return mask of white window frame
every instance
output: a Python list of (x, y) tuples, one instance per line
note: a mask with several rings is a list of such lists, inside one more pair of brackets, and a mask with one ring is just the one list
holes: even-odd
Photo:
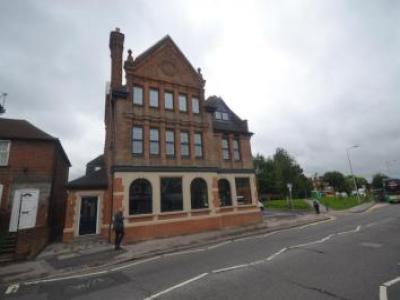
[(3, 195), (4, 185), (0, 183), (0, 209), (2, 204), (2, 199)]
[[(144, 90), (142, 86), (133, 86), (132, 90), (133, 104), (136, 105), (143, 106), (144, 96)], [(136, 89), (140, 89), (141, 91), (141, 97), (140, 102), (135, 96), (135, 91)]]
[(187, 95), (183, 94), (180, 94), (179, 97), (179, 111), (182, 112), (187, 112), (188, 110), (188, 99)]
[[(164, 94), (164, 106), (166, 110), (174, 110), (174, 93), (171, 91), (165, 91)], [(171, 95), (171, 100), (172, 100), (171, 104), (173, 105), (169, 106), (167, 104), (167, 95)]]
[[(159, 90), (155, 88), (150, 88), (149, 91), (149, 106), (153, 108), (158, 108), (159, 106)], [(153, 96), (156, 96), (156, 98), (153, 98)]]
[(200, 112), (200, 103), (199, 98), (195, 97), (192, 97), (192, 112), (196, 114), (199, 114)]
[(2, 159), (0, 158), (0, 166), (8, 166), (9, 157), (10, 155), (11, 141), (9, 140), (0, 140), (0, 143), (7, 143), (7, 150), (4, 152), (0, 152), (0, 157), (3, 155), (5, 155), (4, 163), (2, 163)]

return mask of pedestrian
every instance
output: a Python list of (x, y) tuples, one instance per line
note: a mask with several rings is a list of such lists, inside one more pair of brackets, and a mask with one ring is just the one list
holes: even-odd
[(113, 225), (115, 233), (115, 250), (119, 250), (122, 248), (120, 247), (124, 234), (124, 219), (122, 210), (119, 210), (114, 216)]
[(319, 204), (317, 200), (314, 200), (313, 202), (313, 206), (315, 210), (316, 214), (320, 214), (320, 209)]

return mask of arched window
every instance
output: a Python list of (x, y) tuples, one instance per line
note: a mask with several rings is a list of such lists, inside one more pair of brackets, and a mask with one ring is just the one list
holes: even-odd
[(191, 188), (191, 208), (194, 209), (207, 208), (209, 207), (208, 202), (208, 198), (207, 185), (204, 179), (200, 178), (195, 178), (191, 183), (190, 190)]
[(232, 201), (230, 187), (229, 181), (225, 179), (220, 179), (218, 182), (218, 188), (219, 192), (220, 204), (222, 206), (232, 206)]
[(133, 181), (130, 187), (129, 196), (129, 214), (141, 214), (152, 213), (152, 190), (151, 185), (149, 181), (145, 179), (138, 179)]

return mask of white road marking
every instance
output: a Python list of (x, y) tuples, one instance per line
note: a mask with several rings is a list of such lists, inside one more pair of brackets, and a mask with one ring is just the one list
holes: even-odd
[(388, 300), (387, 293), (387, 288), (399, 282), (400, 282), (400, 276), (384, 283), (380, 286), (379, 287), (379, 300)]
[(380, 286), (379, 289), (379, 300), (388, 300), (387, 295), (387, 288), (384, 286)]
[(41, 283), (45, 283), (59, 281), (71, 279), (81, 278), (94, 276), (104, 274), (110, 272), (105, 270), (104, 271), (100, 271), (91, 273), (81, 274), (74, 275), (63, 277), (54, 278), (38, 280), (34, 281), (29, 281), (22, 284), (26, 285), (33, 285)]
[(285, 248), (283, 248), (277, 252), (268, 257), (266, 260), (269, 261), (273, 259), (277, 256), (286, 251), (287, 250), (286, 246)]
[(336, 220), (336, 217), (331, 216), (328, 220), (324, 220), (315, 222), (313, 223), (308, 224), (298, 227), (298, 229), (302, 229), (312, 226), (320, 225), (320, 224), (333, 221)]
[(9, 286), (8, 287), (5, 293), (6, 294), (12, 294), (17, 292), (20, 286), (20, 284), (13, 284)]
[(232, 242), (233, 241), (229, 240), (212, 246), (207, 247), (206, 249), (208, 250), (217, 248), (228, 244)]
[(133, 266), (138, 265), (151, 261), (161, 258), (161, 256), (156, 256), (151, 258), (150, 258), (134, 262), (130, 264), (125, 265), (113, 268), (110, 269), (111, 273), (112, 272), (128, 268)]
[(183, 250), (185, 251), (174, 252), (161, 255), (165, 257), (172, 256), (185, 254), (199, 252), (206, 250), (203, 248), (197, 248), (199, 249)]
[(388, 281), (383, 284), (384, 286), (389, 287), (397, 283), (398, 282), (400, 282), (400, 276), (392, 280)]
[(152, 295), (144, 299), (145, 300), (151, 300), (156, 298), (173, 290), (188, 284), (192, 282), (200, 279), (208, 275), (208, 273), (204, 273), (195, 277), (183, 282), (173, 286), (167, 289)]
[(219, 273), (229, 271), (236, 269), (246, 267), (250, 265), (248, 264), (240, 264), (242, 265), (238, 265), (230, 267), (223, 268), (221, 269), (213, 270), (212, 273)]

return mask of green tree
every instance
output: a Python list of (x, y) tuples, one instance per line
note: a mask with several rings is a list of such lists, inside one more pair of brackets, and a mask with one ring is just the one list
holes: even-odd
[(293, 185), (292, 191), (293, 197), (300, 197), (310, 194), (312, 189), (312, 182), (303, 174), (303, 170), (295, 160), (285, 149), (277, 148), (273, 156), (266, 159), (263, 155), (257, 154), (253, 159), (256, 172), (259, 194), (279, 194), (282, 196), (288, 195), (287, 183), (292, 183)]
[(329, 171), (331, 172), (327, 172), (323, 175), (323, 179), (324, 181), (329, 183), (329, 185), (333, 187), (335, 191), (343, 191), (345, 188), (345, 178), (343, 174), (337, 171)]
[(373, 175), (372, 182), (372, 187), (375, 189), (379, 189), (383, 187), (383, 180), (389, 178), (388, 176), (382, 173), (377, 173)]

